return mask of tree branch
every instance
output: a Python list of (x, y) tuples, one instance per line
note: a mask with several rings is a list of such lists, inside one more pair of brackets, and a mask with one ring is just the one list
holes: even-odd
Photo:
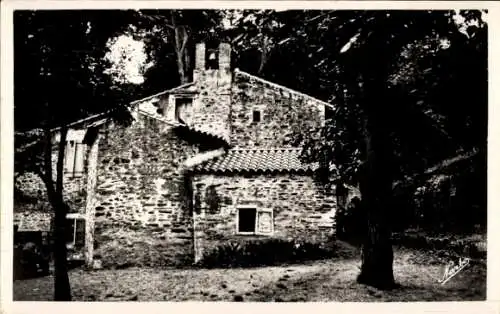
[(184, 51), (186, 47), (186, 45), (188, 41), (188, 34), (186, 29), (185, 26), (182, 26), (183, 32), (183, 42), (180, 50), (181, 54), (184, 54)]
[(439, 173), (439, 172), (443, 171), (459, 162), (471, 159), (480, 152), (477, 150), (473, 150), (466, 153), (461, 154), (451, 158), (446, 159), (442, 161), (434, 166), (429, 168), (425, 172), (410, 177), (403, 181), (399, 181), (394, 183), (393, 188), (400, 187), (404, 185), (411, 185), (415, 183), (420, 180), (427, 178)]

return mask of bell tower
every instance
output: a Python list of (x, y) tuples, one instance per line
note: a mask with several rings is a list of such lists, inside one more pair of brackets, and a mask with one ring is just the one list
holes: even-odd
[(199, 43), (196, 45), (195, 58), (195, 65), (193, 78), (198, 94), (193, 112), (192, 126), (196, 129), (221, 137), (229, 142), (230, 128), (231, 92), (232, 73), (231, 72), (231, 46), (227, 43), (222, 43), (212, 40), (205, 43)]

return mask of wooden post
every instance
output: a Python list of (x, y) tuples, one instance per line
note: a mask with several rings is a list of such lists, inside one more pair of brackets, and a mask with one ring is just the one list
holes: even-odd
[(97, 168), (99, 136), (99, 132), (91, 144), (88, 158), (87, 179), (87, 194), (85, 212), (85, 262), (88, 267), (93, 268), (94, 241), (95, 213), (96, 199), (95, 193), (97, 178)]

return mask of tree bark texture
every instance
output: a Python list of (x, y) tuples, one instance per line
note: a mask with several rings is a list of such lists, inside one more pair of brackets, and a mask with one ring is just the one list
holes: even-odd
[(358, 282), (382, 289), (389, 289), (395, 286), (393, 271), (393, 253), (391, 241), (391, 231), (388, 217), (390, 213), (393, 177), (392, 149), (390, 133), (390, 107), (385, 96), (385, 80), (379, 76), (365, 82), (365, 106), (364, 110), (366, 114), (366, 160), (361, 168), (360, 179), (360, 188), (365, 225), (362, 227), (365, 231), (362, 247), (362, 260), (361, 271), (358, 277)]
[(52, 166), (52, 133), (48, 128), (45, 132), (44, 171), (44, 181), (47, 188), (49, 200), (54, 211), (53, 239), (54, 275), (54, 301), (71, 301), (71, 289), (68, 275), (67, 254), (67, 250), (65, 237), (66, 231), (66, 216), (68, 208), (63, 199), (63, 171), (65, 150), (66, 142), (67, 128), (63, 127), (60, 131), (60, 141), (58, 145), (58, 150), (56, 168), (56, 181), (54, 185)]
[(174, 40), (176, 55), (177, 66), (181, 85), (189, 82), (189, 77), (188, 73), (190, 64), (189, 55), (187, 51), (187, 45), (189, 37), (186, 27), (183, 25), (177, 25), (176, 16), (175, 17), (176, 12), (174, 10), (171, 14), (171, 21), (173, 29)]

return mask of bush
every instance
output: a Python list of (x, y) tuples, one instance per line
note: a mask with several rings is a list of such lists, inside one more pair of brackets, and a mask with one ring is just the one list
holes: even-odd
[(40, 247), (36, 243), (28, 242), (24, 244), (19, 244), (14, 247), (14, 279), (20, 279), (31, 278), (41, 276), (48, 275), (49, 271), (49, 258), (45, 255), (43, 253)]
[(211, 268), (216, 267), (246, 267), (267, 266), (288, 263), (293, 263), (332, 257), (332, 251), (323, 248), (321, 244), (298, 241), (289, 241), (277, 239), (254, 241), (243, 243), (235, 242), (231, 242), (221, 245), (206, 253), (198, 264), (199, 266)]

